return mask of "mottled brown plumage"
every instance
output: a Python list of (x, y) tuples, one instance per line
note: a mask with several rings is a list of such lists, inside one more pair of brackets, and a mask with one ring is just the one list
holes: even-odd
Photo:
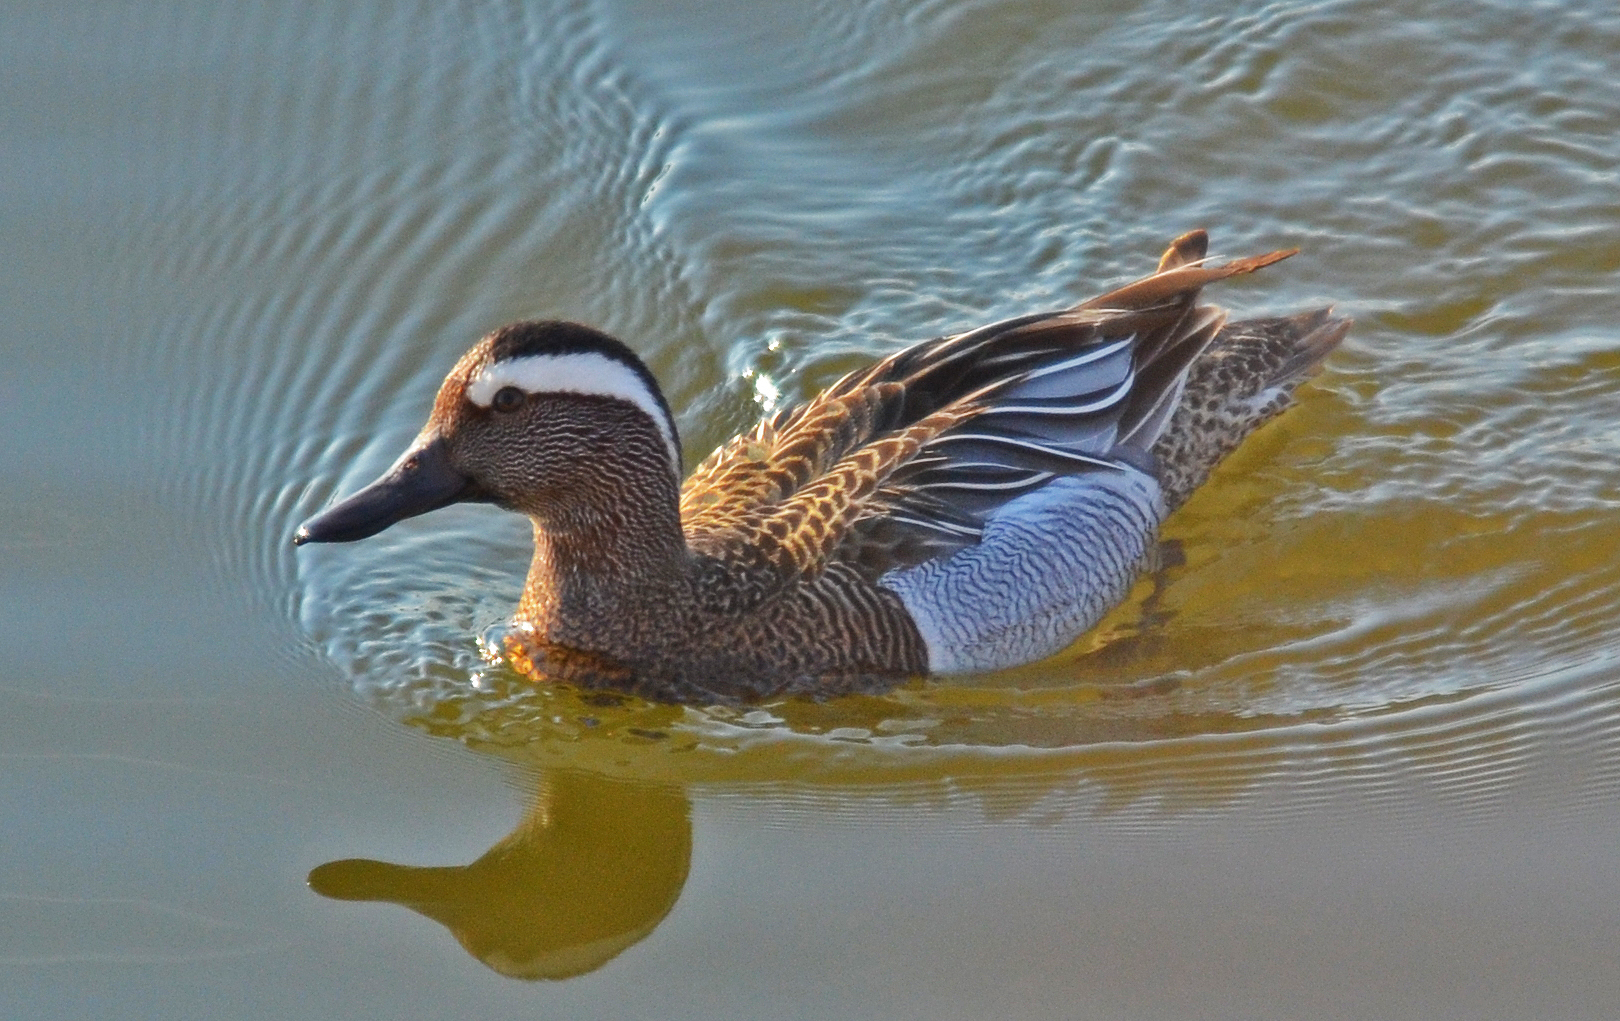
[(1215, 467), (1253, 431), (1295, 404), (1294, 388), (1319, 369), (1323, 359), (1342, 341), (1351, 323), (1325, 308), (1290, 316), (1248, 320), (1226, 325), (1199, 358), (1193, 362), (1179, 407), (1154, 449), (1168, 510), (1175, 510), (1206, 480)]

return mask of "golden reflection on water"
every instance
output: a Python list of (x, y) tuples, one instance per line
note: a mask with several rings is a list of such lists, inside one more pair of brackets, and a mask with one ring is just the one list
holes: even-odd
[(1236, 809), (1258, 830), (1319, 825), (1322, 812), (1341, 805), (1375, 817), (1441, 810), (1463, 826), (1494, 819), (1506, 802), (1545, 788), (1538, 800), (1554, 817), (1610, 802), (1620, 790), (1620, 771), (1591, 764), (1614, 761), (1617, 701), (1613, 657), (1598, 657), (1584, 666), (1509, 691), (1436, 698), (1366, 719), (1321, 723), (1261, 719), (1239, 729), (1229, 715), (1162, 719), (1153, 738), (1141, 728), (1120, 739), (1046, 750), (884, 743), (876, 739), (893, 704), (876, 698), (739, 710), (727, 721), (691, 710), (554, 691), (544, 700), (556, 720), (570, 718), (574, 736), (562, 740), (556, 721), (538, 738), (514, 719), (499, 743), (463, 731), (459, 738), (541, 777), (532, 804), (518, 826), (471, 865), (424, 867), (350, 858), (311, 871), (310, 887), (327, 898), (398, 903), (442, 924), (472, 956), (503, 976), (526, 979), (564, 979), (597, 969), (652, 933), (679, 900), (692, 859), (692, 802), (745, 805), (750, 827), (803, 817), (819, 827), (841, 816), (864, 828), (926, 829), (924, 818), (963, 809), (989, 826), (1011, 824), (1073, 830), (1076, 840), (1176, 832), (1201, 819), (1229, 818)]
[(313, 891), (337, 900), (393, 902), (444, 925), (469, 954), (503, 976), (522, 979), (564, 979), (595, 970), (653, 931), (677, 901), (689, 869), (693, 845), (689, 802), (677, 789), (625, 782), (567, 770), (546, 774), (526, 815), (516, 828), (472, 864), (423, 868), (365, 859), (346, 859), (322, 864), (308, 875)]

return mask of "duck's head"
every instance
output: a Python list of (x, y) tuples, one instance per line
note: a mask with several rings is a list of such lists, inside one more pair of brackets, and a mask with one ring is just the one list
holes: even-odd
[(491, 502), (529, 515), (544, 525), (567, 527), (571, 516), (590, 513), (590, 502), (628, 479), (651, 485), (666, 499), (679, 488), (680, 447), (675, 422), (652, 374), (628, 346), (597, 330), (569, 322), (531, 321), (508, 325), (486, 336), (462, 357), (442, 384), (427, 422), (405, 453), (376, 481), (306, 521), (295, 534), (294, 543), (351, 541), (369, 537), (404, 519), (461, 501)]

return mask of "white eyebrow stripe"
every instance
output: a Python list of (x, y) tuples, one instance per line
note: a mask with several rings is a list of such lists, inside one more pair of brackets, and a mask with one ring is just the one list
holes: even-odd
[(661, 403), (638, 373), (624, 363), (595, 352), (586, 351), (561, 354), (544, 354), (503, 360), (487, 366), (466, 385), (466, 398), (479, 407), (489, 408), (495, 394), (506, 386), (515, 386), (527, 393), (565, 392), (609, 397), (632, 404), (649, 416), (656, 425), (667, 446), (673, 469), (678, 477), (682, 466), (673, 426)]

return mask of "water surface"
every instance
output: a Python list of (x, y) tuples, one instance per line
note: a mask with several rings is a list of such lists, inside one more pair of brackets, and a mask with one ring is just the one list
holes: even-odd
[[(0, 853), (0, 1014), (35, 1017), (350, 1017), (501, 1013), (574, 1017), (1611, 1017), (1620, 1001), (1616, 610), (1620, 355), (1613, 284), (1620, 265), (1620, 15), (1591, 4), (1153, 3), (595, 3), (13, 6), (0, 41), (5, 370), (0, 377), (4, 517), (0, 742), (9, 837)], [(354, 546), (292, 550), (295, 524), (386, 466), (417, 430), (443, 373), (481, 332), (518, 317), (578, 317), (626, 337), (663, 380), (692, 461), (760, 416), (909, 341), (1079, 299), (1151, 267), (1166, 240), (1201, 225), (1224, 256), (1300, 246), (1302, 255), (1210, 294), (1242, 315), (1334, 303), (1358, 325), (1292, 413), (1255, 436), (1165, 528), (1186, 558), (1061, 657), (1011, 673), (908, 686), (882, 697), (710, 709), (657, 707), (527, 685), (480, 660), (477, 637), (511, 612), (527, 560), (527, 526), (484, 506), (442, 510)]]

